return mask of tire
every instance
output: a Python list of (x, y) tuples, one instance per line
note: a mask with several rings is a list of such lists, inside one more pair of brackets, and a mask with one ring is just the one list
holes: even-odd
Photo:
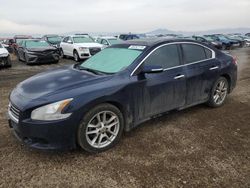
[(7, 61), (7, 67), (12, 67), (11, 59), (10, 56), (8, 56)]
[[(115, 146), (119, 141), (122, 135), (123, 130), (124, 126), (124, 120), (123, 115), (120, 110), (116, 107), (112, 105), (107, 103), (108, 104), (101, 104), (93, 108), (88, 112), (84, 116), (78, 128), (77, 135), (77, 142), (80, 147), (86, 151), (92, 153), (97, 153), (105, 151)], [(104, 121), (104, 114), (106, 114), (105, 116), (106, 121)], [(103, 122), (107, 122), (104, 125)]]
[(224, 77), (220, 77), (215, 83), (213, 86), (212, 91), (211, 89), (210, 97), (207, 103), (208, 105), (208, 106), (216, 108), (222, 106), (224, 103), (228, 94), (229, 89), (229, 85), (228, 80)]
[(79, 62), (80, 59), (79, 56), (78, 52), (75, 50), (74, 49), (73, 56), (75, 61), (78, 62)]
[(63, 49), (60, 49), (60, 57), (62, 58), (66, 58), (66, 56), (64, 54)]
[(227, 48), (225, 44), (222, 44), (222, 48), (220, 49), (225, 50), (227, 49)]

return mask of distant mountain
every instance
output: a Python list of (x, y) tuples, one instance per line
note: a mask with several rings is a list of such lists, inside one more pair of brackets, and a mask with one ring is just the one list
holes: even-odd
[(176, 31), (165, 29), (157, 29), (146, 33), (150, 35), (168, 34), (179, 34), (186, 35), (201, 34), (199, 35), (206, 34), (214, 34), (221, 33), (225, 34), (232, 33), (239, 33), (243, 34), (248, 33), (250, 32), (250, 28), (224, 28), (220, 29), (217, 29), (201, 31)]

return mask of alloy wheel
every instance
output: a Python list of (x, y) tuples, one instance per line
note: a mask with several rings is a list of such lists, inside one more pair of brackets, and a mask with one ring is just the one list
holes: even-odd
[(213, 99), (216, 104), (219, 105), (223, 103), (227, 95), (228, 87), (228, 85), (226, 81), (224, 80), (222, 80), (218, 82), (216, 88), (214, 92)]
[(102, 148), (106, 147), (112, 143), (118, 135), (120, 127), (120, 122), (118, 116), (114, 113), (110, 111), (103, 111), (94, 115), (92, 119), (88, 122), (86, 132), (86, 137), (88, 144), (95, 148)]

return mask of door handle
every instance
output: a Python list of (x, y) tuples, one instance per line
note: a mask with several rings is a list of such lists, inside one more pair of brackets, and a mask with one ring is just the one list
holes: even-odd
[(208, 70), (215, 70), (219, 68), (218, 66), (213, 66), (215, 67), (212, 67)]
[(174, 77), (175, 80), (180, 79), (185, 77), (185, 75), (179, 75)]

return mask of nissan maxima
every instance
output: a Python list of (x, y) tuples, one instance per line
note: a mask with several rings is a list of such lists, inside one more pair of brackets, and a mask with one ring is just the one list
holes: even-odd
[(34, 39), (30, 39), (28, 40), (24, 40), (20, 41), (17, 50), (17, 54), (18, 58), (20, 61), (24, 61), (27, 64), (41, 63), (58, 62), (59, 60), (59, 50), (55, 47), (51, 46), (48, 42), (40, 40)]
[(106, 150), (117, 144), (123, 133), (131, 130), (143, 122), (172, 110), (179, 110), (199, 104), (205, 103), (212, 107), (219, 107), (223, 105), (227, 96), (236, 87), (237, 71), (237, 62), (235, 58), (222, 52), (211, 46), (191, 40), (171, 40), (159, 39), (132, 40), (106, 48), (81, 64), (64, 67), (38, 74), (18, 84), (11, 93), (8, 111), (9, 117), (9, 124), (17, 138), (29, 146), (34, 148), (50, 150), (57, 149), (72, 149), (78, 146), (86, 151), (94, 153)]

